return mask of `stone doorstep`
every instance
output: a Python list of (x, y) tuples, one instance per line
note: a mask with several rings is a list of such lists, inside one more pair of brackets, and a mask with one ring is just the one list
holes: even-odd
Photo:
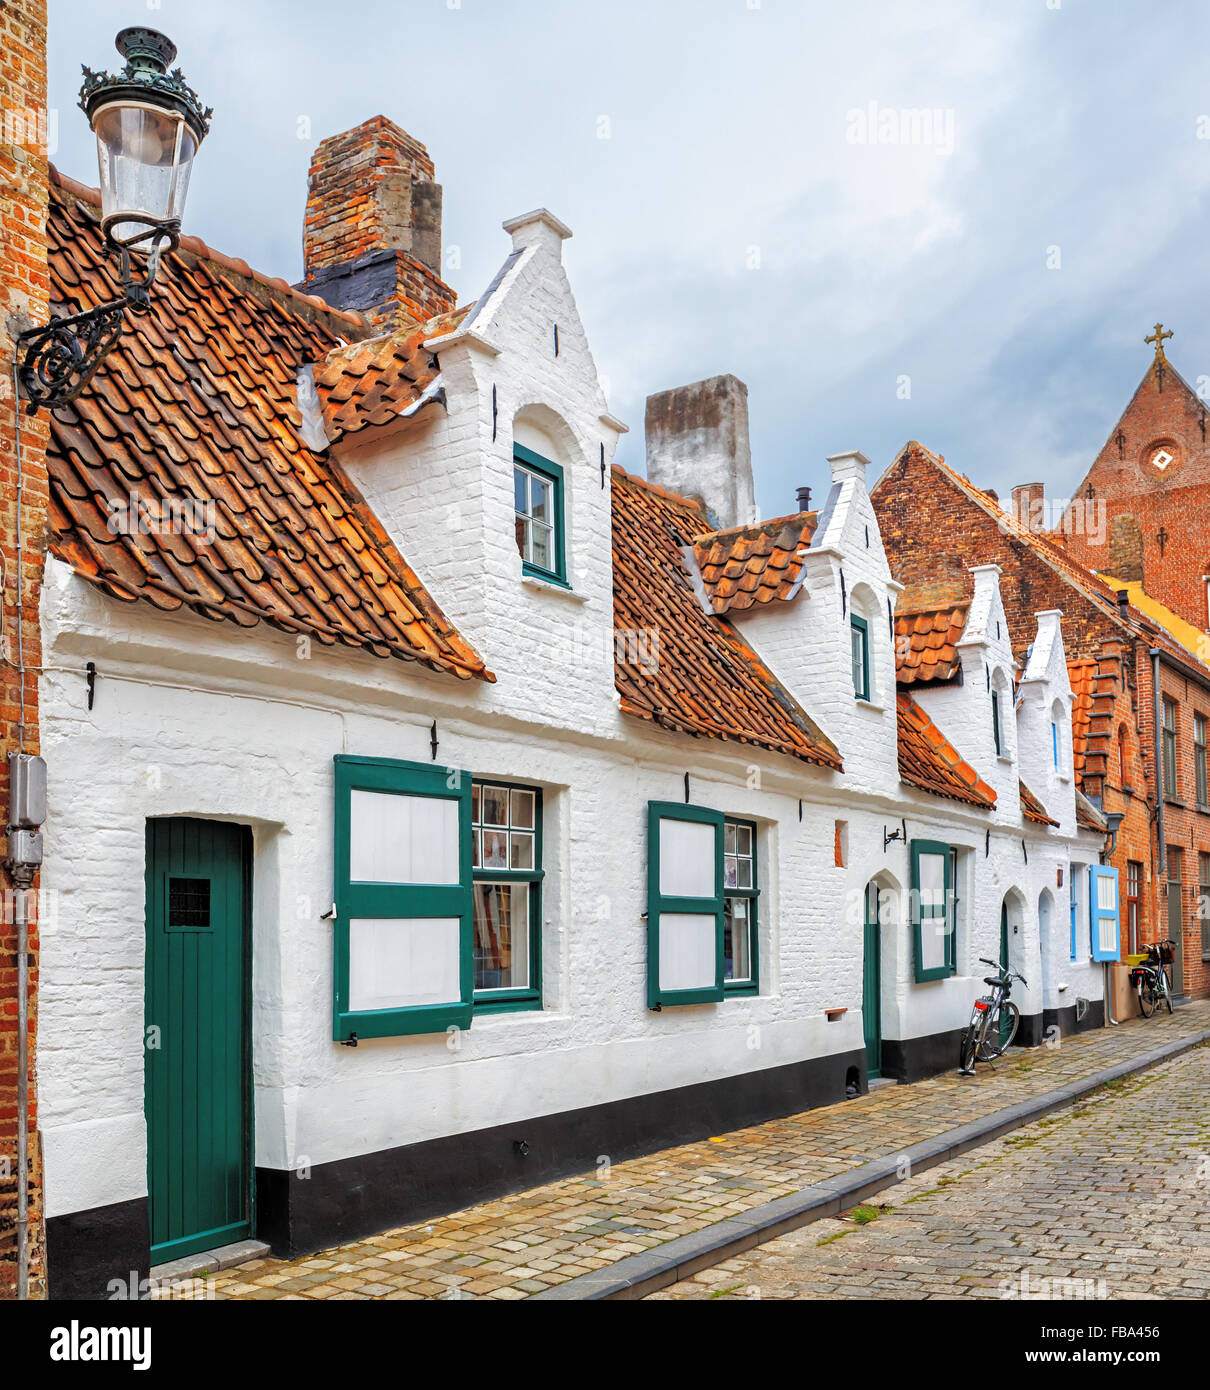
[(1069, 1105), (1108, 1082), (1156, 1066), (1210, 1040), (1210, 1031), (1203, 1031), (1131, 1058), (1054, 1090), (1018, 1102), (928, 1140), (906, 1146), (900, 1155), (879, 1159), (746, 1212), (570, 1280), (534, 1295), (533, 1299), (564, 1301), (636, 1300), (815, 1221), (840, 1214), (898, 1182), (898, 1165), (906, 1156), (913, 1176)]
[(207, 1252), (192, 1255), (151, 1267), (150, 1280), (168, 1283), (197, 1277), (203, 1273), (213, 1273), (270, 1256), (270, 1247), (266, 1243), (251, 1239), (235, 1243)]

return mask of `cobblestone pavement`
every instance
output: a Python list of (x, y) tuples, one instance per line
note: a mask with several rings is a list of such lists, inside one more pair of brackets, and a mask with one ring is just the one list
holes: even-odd
[(1170, 1062), (1103, 1088), (1085, 1100), (898, 1185), (840, 1219), (819, 1221), (651, 1295), (649, 1299), (835, 1299), (1082, 1298), (1205, 1299), (1210, 1297), (1210, 1044)]
[(213, 1297), (224, 1299), (408, 1299), (468, 1297), (520, 1299), (775, 1199), (998, 1110), (1210, 1026), (1210, 1002), (1179, 1008), (1176, 1013), (1064, 1039), (1061, 1047), (1014, 1051), (992, 1070), (980, 1066), (976, 1079), (947, 1074), (909, 1086), (883, 1087), (869, 1095), (615, 1165), (605, 1171), (562, 1181), (292, 1261), (267, 1258), (213, 1275)]

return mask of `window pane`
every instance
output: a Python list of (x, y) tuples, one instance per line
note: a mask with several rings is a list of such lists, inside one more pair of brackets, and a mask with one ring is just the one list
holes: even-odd
[(472, 783), (472, 822), (476, 824), (480, 823), (480, 788), (478, 783)]
[(532, 870), (534, 866), (534, 838), (532, 834), (515, 832), (510, 836), (511, 858), (511, 869), (516, 870)]
[(724, 886), (731, 888), (739, 886), (738, 861), (734, 855), (726, 855), (724, 859)]
[(530, 562), (540, 568), (553, 571), (553, 532), (551, 528), (535, 521), (531, 526), (531, 548)]
[(524, 829), (533, 829), (534, 825), (535, 794), (531, 791), (512, 789), (511, 794), (511, 823), (514, 827)]
[(459, 803), (456, 799), (389, 794), (355, 789), (350, 794), (350, 881), (401, 884), (457, 884), (459, 880)]
[(508, 835), (506, 831), (484, 830), (482, 834), (482, 854), (481, 867), (485, 869), (508, 869)]
[(508, 826), (509, 791), (505, 788), (494, 787), (483, 787), (481, 791), (483, 824), (490, 826)]
[(715, 891), (715, 827), (707, 823), (662, 818), (659, 827), (659, 892), (666, 897), (713, 898)]
[(753, 887), (752, 878), (752, 863), (750, 859), (742, 858), (738, 860), (738, 874), (736, 886), (740, 888), (749, 888)]
[(349, 1008), (353, 1011), (433, 1005), (456, 1002), (460, 999), (459, 953), (460, 927), (459, 918), (353, 919), (350, 923)]
[(482, 833), (478, 828), (472, 831), (472, 867), (478, 869), (481, 865), (482, 843)]
[(712, 988), (716, 983), (716, 920), (713, 914), (665, 914), (660, 917), (659, 987), (662, 991)]
[(513, 989), (528, 988), (530, 983), (529, 956), (530, 923), (529, 918), (530, 889), (528, 885), (476, 883), (474, 887), (474, 957), (476, 990)]
[(741, 855), (752, 855), (752, 832), (750, 827), (745, 825), (736, 826), (736, 850)]
[(748, 981), (752, 979), (751, 951), (751, 935), (748, 900), (743, 898), (726, 898), (724, 905), (724, 978), (731, 981)]
[(734, 855), (736, 852), (737, 836), (736, 834), (737, 828), (735, 824), (730, 822), (726, 822), (724, 828), (724, 850), (727, 855)]
[(517, 546), (522, 559), (526, 561), (530, 560), (530, 547), (529, 522), (519, 515), (516, 519), (515, 528)]
[(514, 504), (516, 513), (523, 515), (528, 512), (528, 476), (522, 469), (514, 468)]
[(530, 514), (535, 521), (549, 524), (553, 521), (551, 499), (552, 485), (547, 481), (530, 474), (530, 491), (531, 501)]

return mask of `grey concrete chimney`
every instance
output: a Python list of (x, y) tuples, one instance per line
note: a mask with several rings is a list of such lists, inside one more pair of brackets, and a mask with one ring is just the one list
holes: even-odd
[(721, 529), (754, 523), (758, 518), (755, 502), (749, 433), (747, 387), (734, 376), (724, 375), (652, 395), (646, 402), (647, 477), (652, 482), (703, 504)]

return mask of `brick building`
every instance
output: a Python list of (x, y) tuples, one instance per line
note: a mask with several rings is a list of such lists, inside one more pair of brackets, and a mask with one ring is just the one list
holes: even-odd
[[(0, 8), (0, 357), (0, 633), (0, 807), (8, 808), (7, 754), (15, 750), (39, 752), (38, 672), (40, 665), (39, 599), (47, 529), (46, 417), (18, 416), (13, 387), (15, 340), (26, 328), (46, 321), (48, 310), (46, 227), (48, 196), (45, 0), (12, 0)], [(19, 1161), (16, 1152), (18, 1101), (18, 975), (10, 880), (5, 873), (0, 921), (0, 1299), (13, 1298), (16, 1287), (16, 1210)], [(36, 1143), (31, 1143), (30, 1239), (32, 1296), (38, 1296), (43, 1275), (39, 1162)], [(31, 1072), (36, 1024), (37, 930), (31, 936), (30, 1042)], [(29, 1134), (36, 1134), (35, 1105), (29, 1105)]]
[[(1018, 669), (1025, 669), (1038, 610), (1060, 610), (1073, 697), (1071, 744), (1078, 787), (1102, 812), (1123, 816), (1110, 862), (1119, 870), (1124, 911), (1122, 949), (1171, 933), (1179, 948), (1175, 971), (1178, 993), (1210, 997), (1210, 927), (1203, 906), (1210, 892), (1210, 795), (1207, 791), (1206, 730), (1210, 723), (1210, 669), (1149, 613), (1075, 557), (1073, 539), (1039, 531), (1041, 488), (1037, 484), (1015, 489), (1011, 512), (918, 443), (911, 442), (879, 480), (872, 493), (893, 574), (906, 587), (897, 604), (900, 614), (961, 609), (972, 593), (970, 567), (990, 563), (1000, 566), (1004, 608)], [(1158, 355), (1140, 392), (1160, 375)], [(1119, 1012), (1128, 1005), (1120, 978), (1116, 1002)], [(1164, 390), (1176, 390), (1170, 376)]]
[[(1210, 632), (1210, 442), (1207, 438), (1207, 405), (1167, 360), (1163, 342), (1170, 335), (1158, 324), (1152, 337), (1155, 355), (1131, 400), (1063, 514), (1061, 528), (1067, 553), (1104, 576), (1141, 584), (1145, 591), (1203, 634)], [(1074, 524), (1091, 503), (1103, 509), (1105, 524), (1092, 527)]]

